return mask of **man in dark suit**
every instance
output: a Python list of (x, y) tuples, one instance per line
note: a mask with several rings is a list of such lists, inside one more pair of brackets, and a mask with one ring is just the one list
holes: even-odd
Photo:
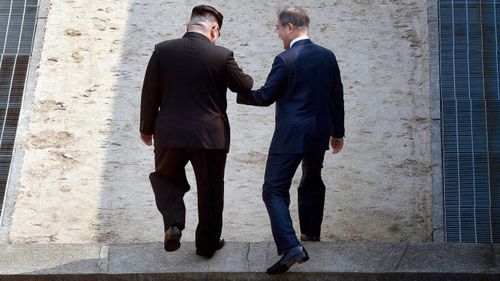
[(209, 258), (219, 249), (224, 246), (224, 241), (221, 237), (224, 187), (224, 173), (227, 153), (229, 149), (230, 131), (226, 110), (227, 106), (226, 93), (228, 87), (232, 92), (242, 93), (250, 91), (254, 81), (240, 69), (234, 59), (232, 51), (214, 44), (220, 35), (223, 19), (223, 15), (211, 6), (201, 5), (193, 8), (191, 18), (184, 36), (180, 39), (165, 41), (157, 44), (148, 64), (144, 80), (141, 101), (140, 126), (141, 138), (146, 145), (151, 145), (154, 138), (155, 170), (150, 176), (157, 206), (163, 217), (165, 234), (165, 251), (176, 251), (180, 246), (180, 238), (185, 225), (185, 208), (183, 196), (190, 188), (185, 172), (185, 166), (189, 160), (194, 170), (197, 185), (199, 222), (196, 231), (196, 254)]
[(325, 195), (325, 186), (321, 178), (321, 172), (324, 156), (330, 142), (334, 154), (342, 150), (344, 131), (344, 117), (343, 88), (336, 58), (332, 51), (314, 44), (307, 38), (309, 21), (306, 11), (299, 7), (287, 7), (279, 12), (278, 18), (277, 31), (284, 44), (285, 51), (276, 56), (271, 70), (263, 87), (250, 93), (238, 94), (238, 103), (260, 106), (269, 106), (276, 101), (276, 125), (267, 160), (263, 190), (263, 199), (270, 217), (272, 231), (278, 252), (283, 257), (266, 271), (271, 274), (286, 272), (295, 263), (306, 262), (309, 258), (307, 252), (296, 237), (289, 211), (290, 198), (289, 193), (291, 182), (298, 165), (302, 162), (302, 177), (298, 190), (298, 200), (301, 241), (319, 241), (323, 214)]

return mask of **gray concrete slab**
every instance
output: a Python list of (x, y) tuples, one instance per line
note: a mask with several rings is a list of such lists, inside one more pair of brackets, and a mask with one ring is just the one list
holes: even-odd
[[(33, 51), (30, 58), (23, 97), (22, 105), (20, 113), (16, 133), (16, 143), (20, 138), (18, 137), (25, 134), (29, 125), (29, 114), (26, 113), (32, 106), (35, 94), (37, 77), (37, 70), (40, 64), (41, 58), (41, 54), (44, 40), (49, 0), (39, 0), (38, 18), (33, 40)], [(8, 243), (10, 227), (12, 224), (12, 217), (14, 210), (16, 200), (20, 185), (20, 178), (24, 155), (24, 150), (22, 146), (15, 144), (13, 150), (8, 180), (6, 184), (6, 192), (3, 206), (0, 206), (0, 244)]]
[(310, 262), (291, 268), (295, 271), (314, 272), (384, 272), (389, 271), (395, 268), (407, 245), (405, 244), (387, 244), (383, 243), (371, 244), (341, 244), (319, 243), (303, 243), (311, 258)]
[(72, 274), (91, 274), (102, 273), (98, 266), (100, 258), (101, 245), (83, 245), (31, 244), (14, 244), (12, 245), (0, 245), (0, 276), (17, 274), (38, 275), (48, 274), (49, 275)]
[[(266, 265), (267, 259), (267, 252), (268, 254), (270, 248), (273, 249), (273, 243), (260, 242), (258, 243), (249, 243), (249, 250), (248, 254), (249, 270), (251, 272), (261, 272), (263, 268), (265, 268), (267, 264)], [(261, 258), (266, 256), (266, 259)]]
[[(189, 272), (244, 272), (263, 271), (255, 266), (251, 267), (249, 261), (250, 243), (244, 243), (228, 242), (223, 249), (219, 251), (210, 259), (195, 255), (195, 248), (194, 243), (183, 243), (182, 247), (177, 251), (172, 253), (166, 253), (162, 244), (155, 243), (151, 244), (121, 245), (110, 245), (109, 256), (108, 272), (114, 274), (134, 273)], [(253, 250), (252, 259), (257, 265), (259, 260), (265, 260), (265, 255), (266, 243), (257, 243), (252, 246)]]
[(428, 30), (429, 66), (429, 86), (430, 108), (430, 120), (431, 138), (430, 142), (431, 148), (431, 153), (433, 200), (433, 242), (445, 242), (444, 234), (443, 191), (442, 164), (441, 131), (441, 106), (440, 83), (439, 32), (439, 9), (437, 0), (427, 0)]
[(431, 281), (435, 280), (442, 281), (497, 281), (496, 276), (486, 274), (480, 275), (476, 274), (472, 275), (468, 274), (395, 274), (391, 273), (379, 274), (351, 273), (289, 273), (279, 276), (270, 276), (263, 273), (253, 273), (249, 274), (243, 273), (208, 273), (204, 274), (182, 273), (174, 273), (170, 274), (158, 274), (154, 275), (150, 274), (122, 275), (62, 275), (55, 278), (51, 276), (24, 276), (0, 277), (0, 281), (52, 281), (56, 280), (73, 281), (123, 281), (127, 280), (142, 281), (164, 281), (168, 280), (177, 281), (192, 280), (215, 281), (246, 281), (255, 280), (274, 281), (278, 280), (303, 281), (403, 281), (415, 281), (420, 280)]
[(440, 243), (434, 243), (432, 244), (413, 244), (409, 246), (396, 271), (401, 272), (413, 272), (444, 273), (448, 272), (459, 273), (500, 273), (498, 266), (498, 261), (495, 256), (495, 250), (498, 246), (472, 244)]
[(410, 280), (459, 280), (489, 281), (500, 280), (500, 245), (491, 245), (426, 243), (412, 244), (404, 243), (364, 243), (360, 244), (318, 243), (304, 243), (311, 258), (309, 262), (295, 266), (287, 273), (276, 277), (265, 274), (265, 269), (278, 259), (273, 243), (259, 243), (229, 242), (209, 260), (195, 255), (194, 243), (184, 243), (178, 251), (171, 253), (164, 252), (162, 243), (104, 245), (24, 244), (0, 245), (0, 280), (126, 280), (282, 280)]
[(39, 4), (38, 13), (38, 19), (46, 19), (48, 14), (49, 6), (49, 0), (38, 0), (38, 6)]

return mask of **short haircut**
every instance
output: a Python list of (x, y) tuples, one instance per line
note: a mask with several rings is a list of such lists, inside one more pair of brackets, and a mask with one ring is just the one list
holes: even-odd
[(278, 17), (279, 21), (282, 25), (286, 25), (290, 23), (299, 29), (308, 29), (310, 20), (305, 9), (301, 7), (297, 6), (286, 6), (278, 11)]
[(222, 26), (223, 20), (223, 15), (217, 10), (213, 7), (208, 5), (197, 5), (199, 6), (195, 6), (192, 10), (191, 18), (201, 17), (212, 16), (215, 18), (219, 26), (219, 30)]

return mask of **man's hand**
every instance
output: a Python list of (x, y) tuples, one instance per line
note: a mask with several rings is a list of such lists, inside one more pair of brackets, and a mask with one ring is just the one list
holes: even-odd
[(343, 138), (331, 138), (331, 145), (333, 152), (333, 154), (335, 154), (341, 151), (343, 147), (343, 142), (344, 142)]
[(149, 135), (143, 134), (141, 132), (140, 137), (141, 139), (147, 146), (151, 146), (152, 144), (153, 139), (153, 135)]

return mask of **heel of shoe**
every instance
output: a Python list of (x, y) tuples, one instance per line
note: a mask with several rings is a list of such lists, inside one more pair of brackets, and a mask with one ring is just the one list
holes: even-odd
[(180, 232), (175, 232), (170, 235), (169, 236), (167, 240), (180, 240), (180, 239), (182, 235), (183, 234), (179, 231)]
[(297, 262), (300, 264), (301, 264), (308, 261), (309, 259), (309, 257), (307, 256), (305, 257), (299, 261)]
[(304, 248), (304, 254), (305, 254), (303, 258), (302, 257), (301, 261), (297, 262), (300, 264), (306, 262), (310, 259), (308, 254), (307, 251), (306, 252)]
[(175, 227), (170, 227), (167, 231), (165, 235), (164, 248), (167, 252), (171, 252), (175, 251), (179, 249), (181, 245), (180, 240), (182, 236), (182, 232), (178, 228), (174, 226)]

